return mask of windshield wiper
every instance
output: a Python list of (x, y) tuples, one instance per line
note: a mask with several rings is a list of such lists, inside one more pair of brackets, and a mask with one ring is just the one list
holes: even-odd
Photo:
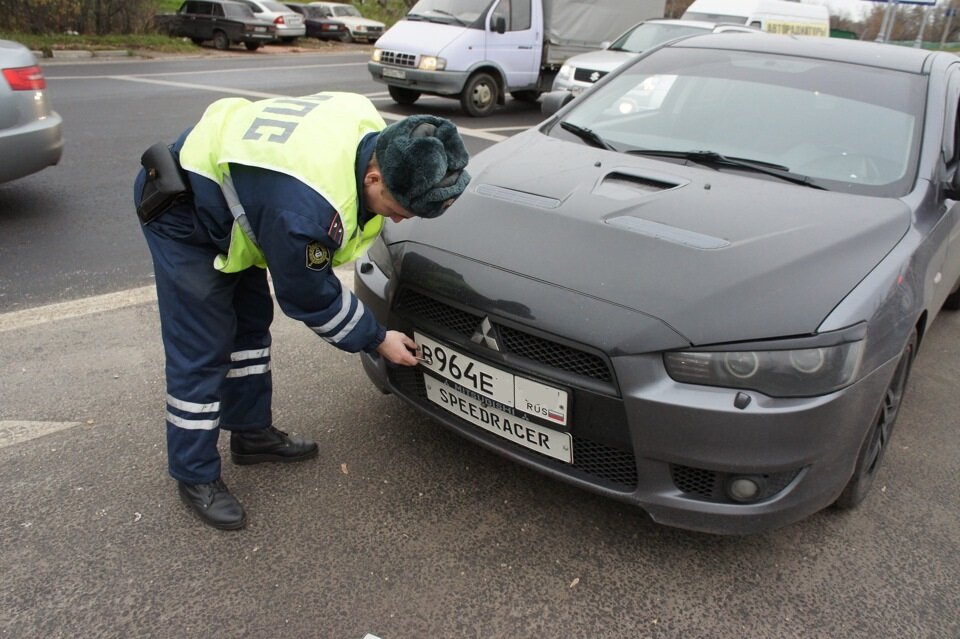
[(638, 155), (684, 159), (707, 165), (736, 167), (775, 177), (793, 183), (821, 190), (826, 190), (823, 186), (816, 183), (807, 176), (791, 172), (787, 166), (764, 161), (745, 158), (728, 156), (712, 151), (684, 151), (649, 149), (631, 149), (626, 153)]
[(586, 142), (597, 147), (613, 151), (618, 151), (617, 149), (591, 129), (577, 125), (567, 121), (560, 121), (561, 128), (574, 134)]

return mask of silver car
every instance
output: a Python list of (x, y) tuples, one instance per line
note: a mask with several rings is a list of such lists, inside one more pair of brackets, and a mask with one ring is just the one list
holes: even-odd
[(0, 69), (3, 77), (0, 83), (0, 184), (32, 174), (59, 162), (63, 150), (62, 119), (51, 107), (46, 91), (46, 80), (32, 52), (19, 43), (0, 39)]
[(600, 79), (618, 67), (646, 51), (667, 41), (681, 37), (712, 32), (748, 32), (763, 33), (759, 30), (749, 26), (692, 20), (656, 19), (641, 22), (630, 28), (604, 49), (581, 54), (569, 58), (562, 66), (553, 83), (552, 90), (568, 90), (576, 95), (590, 87)]
[(562, 91), (542, 98), (548, 113), (556, 96), (570, 102), (540, 125), (493, 146), (470, 159), (470, 187), (442, 217), (388, 226), (356, 268), (355, 293), (392, 329), (404, 331), (419, 344), (421, 361), (416, 368), (388, 366), (373, 353), (360, 356), (373, 383), (467, 439), (533, 469), (596, 493), (635, 504), (662, 524), (718, 533), (751, 533), (785, 526), (833, 504), (847, 510), (862, 502), (878, 475), (891, 490), (899, 481), (881, 466), (884, 454), (900, 454), (891, 439), (913, 360), (942, 309), (960, 309), (960, 58), (949, 53), (837, 39), (747, 34), (705, 34), (673, 41), (622, 66), (577, 99)]
[(280, 42), (289, 43), (306, 34), (306, 28), (303, 16), (281, 3), (270, 0), (237, 0), (249, 6), (257, 18), (275, 24), (277, 31), (277, 38)]

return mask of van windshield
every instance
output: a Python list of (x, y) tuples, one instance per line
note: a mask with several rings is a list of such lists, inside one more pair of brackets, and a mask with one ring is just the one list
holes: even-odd
[(465, 26), (475, 23), (483, 16), (490, 5), (492, 0), (419, 0), (406, 15), (406, 19), (458, 24)]
[(565, 127), (554, 127), (549, 134), (566, 139), (581, 139), (598, 146), (675, 161), (722, 156), (774, 167), (827, 189), (883, 197), (899, 197), (909, 192), (916, 174), (927, 81), (920, 75), (855, 64), (755, 52), (676, 47), (657, 50), (622, 72), (576, 100), (564, 119)]

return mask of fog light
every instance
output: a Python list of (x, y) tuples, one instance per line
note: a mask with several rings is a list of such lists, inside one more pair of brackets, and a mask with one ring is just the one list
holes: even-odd
[(728, 495), (732, 500), (740, 502), (748, 502), (756, 500), (761, 493), (760, 478), (752, 477), (738, 476), (730, 479), (726, 485), (726, 491)]

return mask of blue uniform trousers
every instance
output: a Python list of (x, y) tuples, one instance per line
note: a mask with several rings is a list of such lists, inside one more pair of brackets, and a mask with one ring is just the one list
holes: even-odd
[(153, 258), (166, 367), (166, 426), (169, 474), (176, 479), (188, 483), (207, 483), (219, 478), (221, 464), (217, 446), (220, 428), (235, 431), (257, 430), (271, 426), (272, 380), (270, 370), (270, 327), (274, 310), (265, 270), (254, 267), (235, 274), (224, 274), (213, 268), (214, 258), (219, 252), (189, 203), (175, 206), (142, 229)]

